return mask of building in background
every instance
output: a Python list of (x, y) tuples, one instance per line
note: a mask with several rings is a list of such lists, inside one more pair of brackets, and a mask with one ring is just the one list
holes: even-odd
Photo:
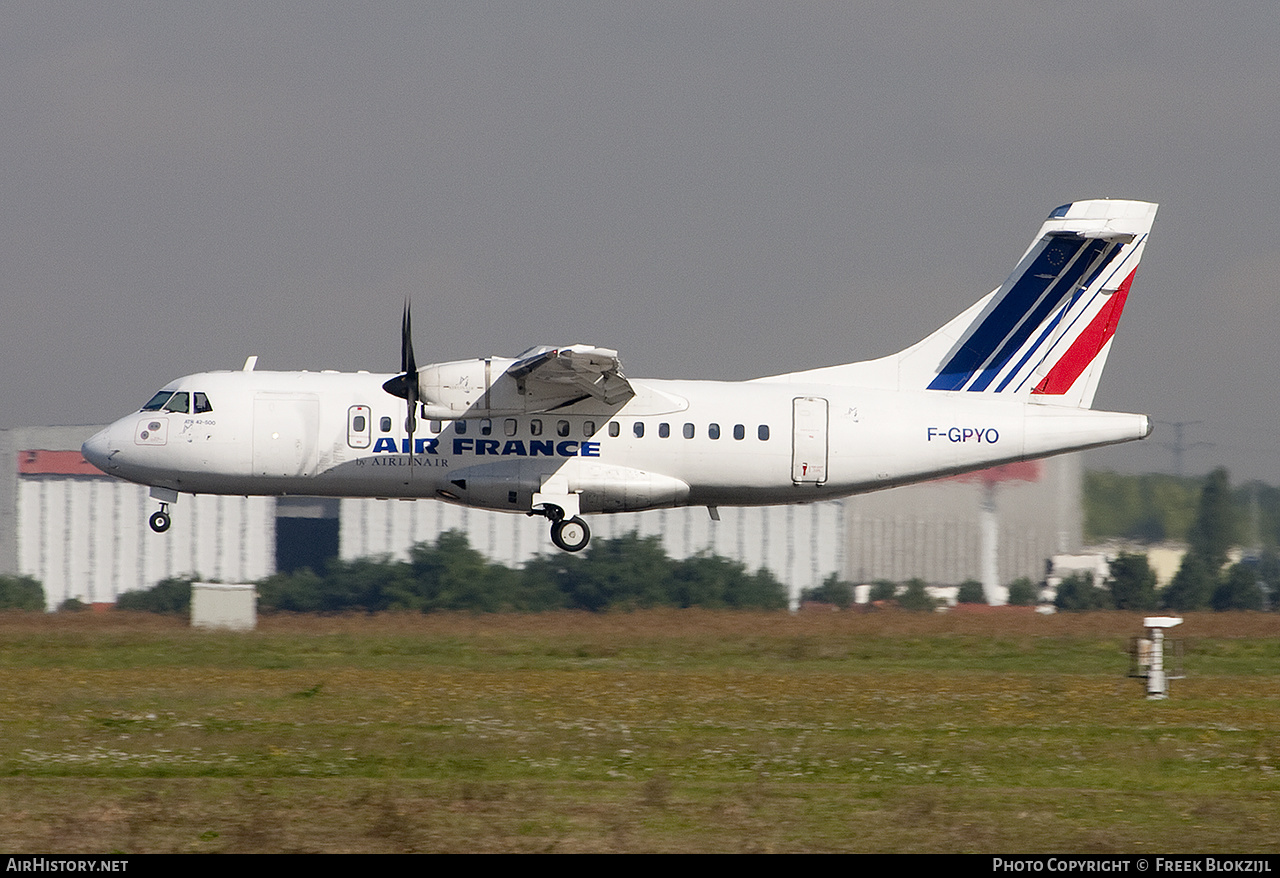
[(846, 579), (857, 584), (883, 580), (901, 582), (915, 577), (936, 585), (956, 584), (970, 579), (1003, 587), (1024, 575), (1036, 583), (1044, 580), (1047, 560), (1051, 555), (1078, 551), (1082, 541), (1082, 471), (1080, 454), (1072, 454), (876, 493), (854, 496), (844, 501), (848, 535), (844, 554), (847, 559)]
[(28, 427), (0, 432), (0, 573), (27, 574), (41, 581), (50, 610), (71, 598), (87, 603), (113, 603), (121, 593), (150, 587), (163, 578), (197, 572), (206, 579), (233, 582), (252, 581), (275, 572), (275, 501), (269, 498), (182, 496), (172, 529), (164, 535), (152, 532), (146, 521), (157, 505), (144, 487), (105, 476), (82, 459), (79, 445), (101, 427)]
[[(121, 593), (148, 588), (165, 577), (194, 575), (209, 581), (246, 582), (339, 556), (346, 560), (378, 554), (404, 558), (412, 545), (456, 528), (468, 534), (471, 545), (496, 562), (515, 567), (537, 554), (553, 552), (542, 519), (466, 508), (429, 500), (398, 500), (181, 496), (167, 534), (153, 534), (146, 522), (156, 505), (145, 488), (105, 476), (81, 459), (79, 446), (98, 426), (22, 428), (0, 432), (0, 573), (28, 574), (42, 582), (50, 609), (73, 597), (86, 603), (113, 602)], [(718, 523), (701, 507), (590, 517), (595, 538), (611, 538), (634, 531), (660, 537), (669, 555), (680, 558), (704, 552), (740, 561), (750, 570), (767, 568), (797, 596), (801, 589), (820, 585), (831, 573), (853, 583), (920, 578), (934, 585), (982, 578), (985, 562), (1003, 585), (1022, 575), (1042, 581), (1049, 556), (1079, 549), (1081, 538), (1080, 462), (1073, 455), (1051, 459), (1004, 481), (966, 477), (802, 506), (721, 508)], [(987, 531), (999, 536), (983, 550), (984, 502), (988, 504)]]

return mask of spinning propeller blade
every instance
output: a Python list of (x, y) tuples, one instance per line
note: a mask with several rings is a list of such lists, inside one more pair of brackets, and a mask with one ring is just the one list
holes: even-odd
[(417, 369), (412, 340), (410, 303), (406, 300), (402, 321), (401, 366), (401, 374), (384, 383), (383, 389), (390, 394), (406, 400), (408, 413), (405, 424), (408, 435), (410, 454), (414, 449), (414, 434), (416, 430), (416, 416), (420, 394)]

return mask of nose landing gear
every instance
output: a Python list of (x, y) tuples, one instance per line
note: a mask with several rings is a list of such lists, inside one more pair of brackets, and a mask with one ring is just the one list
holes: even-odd
[(163, 533), (168, 530), (171, 524), (171, 519), (167, 511), (168, 504), (162, 502), (161, 509), (150, 516), (149, 523), (152, 530), (157, 533)]
[(168, 512), (168, 508), (171, 503), (176, 503), (178, 499), (177, 491), (161, 487), (152, 487), (148, 495), (153, 499), (159, 501), (160, 509), (149, 517), (149, 524), (152, 530), (157, 533), (164, 533), (170, 528), (171, 518)]

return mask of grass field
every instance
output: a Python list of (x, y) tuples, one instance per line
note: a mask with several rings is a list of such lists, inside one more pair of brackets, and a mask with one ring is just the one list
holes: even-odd
[(0, 614), (0, 850), (13, 852), (546, 851), (1276, 852), (1280, 837), (1280, 614), (1192, 614), (1173, 635), (1185, 640), (1187, 679), (1174, 681), (1169, 701), (1146, 702), (1140, 681), (1125, 678), (1127, 638), (1141, 632), (1141, 615), (1117, 613), (1035, 616), (642, 611), (604, 614), (265, 617), (251, 634), (197, 632), (177, 619), (128, 614)]

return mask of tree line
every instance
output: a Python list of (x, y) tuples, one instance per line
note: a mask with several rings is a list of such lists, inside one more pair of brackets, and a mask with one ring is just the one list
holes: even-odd
[(1258, 481), (1251, 481), (1231, 487), (1227, 470), (1219, 469), (1205, 477), (1182, 477), (1159, 473), (1124, 474), (1108, 471), (1086, 471), (1083, 478), (1084, 535), (1086, 542), (1121, 539), (1150, 544), (1167, 540), (1188, 541), (1197, 519), (1201, 496), (1211, 482), (1224, 490), (1221, 498), (1232, 545), (1250, 544), (1260, 548), (1280, 548), (1280, 489)]
[[(1145, 554), (1123, 552), (1111, 565), (1111, 574), (1100, 587), (1086, 574), (1074, 574), (1059, 585), (1057, 603), (1060, 608), (1070, 610), (1105, 608), (1146, 610), (1165, 609), (1176, 611), (1280, 608), (1280, 558), (1275, 541), (1264, 542), (1261, 551), (1228, 565), (1230, 550), (1241, 543), (1242, 522), (1250, 518), (1258, 523), (1257, 532), (1276, 534), (1267, 525), (1269, 514), (1264, 515), (1259, 498), (1273, 498), (1274, 489), (1254, 484), (1242, 490), (1232, 490), (1227, 470), (1219, 467), (1200, 482), (1181, 529), (1188, 549), (1173, 580), (1159, 591)], [(1128, 477), (1128, 487), (1158, 484), (1159, 477)], [(1132, 491), (1118, 490), (1115, 505), (1122, 508), (1131, 502)], [(1147, 520), (1154, 521), (1172, 511), (1172, 507), (1152, 507)], [(1114, 487), (1125, 482), (1125, 478), (1111, 474), (1106, 483)]]
[(45, 598), (43, 588), (39, 581), (27, 575), (0, 575), (0, 609), (45, 610)]
[[(414, 545), (406, 562), (387, 557), (328, 561), (321, 569), (274, 575), (256, 583), (261, 609), (305, 612), (412, 610), (526, 611), (671, 606), (778, 608), (787, 606), (787, 589), (765, 569), (750, 574), (745, 566), (722, 557), (701, 555), (677, 561), (667, 556), (658, 537), (627, 536), (595, 540), (582, 555), (541, 555), (516, 570), (490, 562), (459, 532), (449, 532), (434, 542)], [(1188, 611), (1206, 609), (1280, 609), (1280, 490), (1256, 482), (1233, 490), (1226, 469), (1218, 469), (1198, 481), (1154, 474), (1131, 476), (1095, 472), (1085, 473), (1086, 534), (1091, 538), (1185, 539), (1189, 547), (1176, 577), (1161, 590), (1144, 554), (1122, 554), (1112, 562), (1110, 577), (1098, 584), (1086, 573), (1067, 577), (1058, 588), (1055, 605), (1062, 610), (1115, 609)], [(151, 589), (120, 595), (118, 607), (186, 613), (192, 578), (164, 580)], [(0, 576), (0, 609), (44, 609), (41, 583), (28, 576)], [(872, 584), (871, 600), (892, 600), (908, 610), (934, 607), (922, 581), (904, 583), (879, 582)], [(852, 602), (853, 586), (833, 574), (821, 587), (803, 591), (801, 598), (847, 606)], [(1035, 604), (1040, 587), (1024, 579), (1010, 584), (1010, 604)], [(1262, 549), (1229, 566), (1228, 550), (1241, 543), (1245, 524)], [(981, 585), (971, 580), (960, 585), (959, 602), (984, 602)]]
[[(633, 533), (612, 539), (596, 538), (582, 554), (539, 555), (517, 570), (489, 561), (457, 530), (411, 547), (408, 560), (400, 561), (388, 556), (350, 560), (332, 559), (320, 569), (277, 574), (256, 582), (259, 610), (315, 613), (407, 611), (535, 612), (563, 609), (596, 611), (648, 607), (686, 607), (778, 609), (788, 606), (787, 588), (766, 569), (750, 573), (743, 564), (718, 556), (698, 555), (678, 561), (667, 556), (658, 536), (641, 537)], [(189, 612), (191, 579), (168, 579), (147, 590), (120, 595), (118, 608), (180, 613)]]
[[(1280, 552), (1274, 539), (1280, 532), (1280, 491), (1256, 482), (1233, 490), (1227, 470), (1220, 468), (1201, 479), (1184, 479), (1156, 474), (1125, 476), (1113, 473), (1087, 473), (1085, 481), (1086, 533), (1090, 538), (1120, 537), (1147, 542), (1173, 538), (1185, 540), (1188, 547), (1176, 576), (1162, 589), (1145, 553), (1123, 551), (1109, 564), (1110, 573), (1102, 583), (1085, 571), (1067, 576), (1057, 588), (1053, 606), (1062, 611), (1113, 610), (1280, 610)], [(871, 602), (892, 601), (904, 609), (931, 610), (935, 605), (921, 580), (902, 583), (879, 581), (871, 585)], [(822, 586), (802, 591), (802, 600), (827, 602), (842, 607), (852, 604), (854, 585), (832, 575)], [(1008, 585), (1010, 605), (1038, 604), (1042, 587), (1023, 577)], [(1246, 520), (1255, 534), (1272, 535), (1262, 548), (1229, 565), (1230, 549), (1241, 544)], [(981, 584), (971, 579), (959, 585), (957, 603), (986, 603)]]
[[(928, 586), (922, 579), (914, 578), (900, 584), (889, 580), (878, 580), (870, 584), (867, 600), (873, 605), (891, 604), (899, 608), (912, 611), (932, 611), (938, 608), (940, 602), (929, 593)], [(840, 580), (834, 572), (819, 586), (801, 590), (801, 602), (828, 603), (843, 609), (853, 605), (855, 584)], [(1017, 606), (1036, 606), (1042, 588), (1027, 577), (1020, 577), (1008, 585), (1008, 603)], [(987, 600), (982, 583), (972, 579), (959, 583), (956, 596), (956, 603), (985, 604)]]

